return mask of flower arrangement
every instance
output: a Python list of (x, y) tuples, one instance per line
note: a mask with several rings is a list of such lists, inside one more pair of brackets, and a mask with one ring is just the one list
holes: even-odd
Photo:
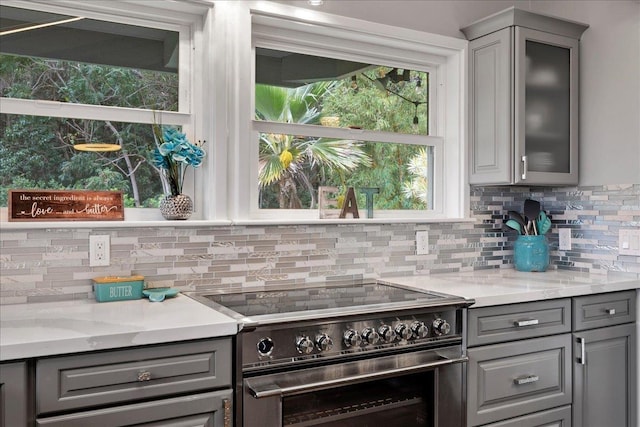
[(162, 127), (158, 125), (153, 125), (153, 133), (156, 146), (153, 155), (153, 164), (160, 169), (163, 179), (163, 185), (165, 188), (165, 193), (174, 196), (182, 194), (185, 172), (187, 165), (196, 168), (200, 166), (206, 153), (202, 148), (188, 141), (185, 134), (172, 127)]

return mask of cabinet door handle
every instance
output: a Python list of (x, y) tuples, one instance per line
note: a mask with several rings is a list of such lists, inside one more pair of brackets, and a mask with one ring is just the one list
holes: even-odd
[(528, 167), (528, 160), (526, 155), (522, 156), (523, 169), (522, 174), (521, 176), (522, 180), (526, 180)]
[(578, 340), (580, 344), (580, 356), (578, 362), (582, 365), (586, 365), (586, 339), (578, 336)]
[(530, 319), (528, 320), (519, 320), (514, 322), (514, 325), (518, 327), (530, 326), (539, 324), (539, 320), (537, 319)]
[(616, 314), (616, 310), (613, 308), (608, 308), (610, 309), (605, 309), (605, 311), (608, 315), (612, 315), (611, 316)]
[(230, 399), (223, 399), (223, 426), (226, 427), (231, 427), (231, 403)]
[(535, 375), (526, 375), (528, 376), (519, 377), (513, 380), (516, 385), (520, 385), (532, 383), (539, 381), (539, 376)]
[(137, 380), (140, 382), (150, 381), (151, 379), (151, 372), (149, 371), (139, 371), (137, 375)]

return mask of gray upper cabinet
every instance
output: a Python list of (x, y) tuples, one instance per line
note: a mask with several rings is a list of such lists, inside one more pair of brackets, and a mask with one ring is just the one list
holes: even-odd
[(514, 8), (510, 8), (461, 29), (470, 41), (470, 184), (566, 185), (578, 183), (578, 91), (579, 39), (586, 25), (537, 14)]

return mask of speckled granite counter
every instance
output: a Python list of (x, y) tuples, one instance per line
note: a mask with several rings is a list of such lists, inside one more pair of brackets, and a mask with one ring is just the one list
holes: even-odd
[(150, 302), (146, 299), (103, 303), (87, 300), (50, 303), (7, 305), (0, 307), (0, 361), (34, 357), (89, 351), (233, 335), (237, 332), (237, 324), (234, 320), (207, 307), (183, 295), (160, 302)]
[(479, 307), (549, 299), (618, 291), (640, 288), (640, 279), (613, 275), (593, 275), (568, 271), (554, 270), (533, 273), (519, 272), (513, 269), (496, 269), (457, 273), (450, 273), (425, 276), (386, 277), (381, 281), (470, 298), (476, 301), (472, 307)]

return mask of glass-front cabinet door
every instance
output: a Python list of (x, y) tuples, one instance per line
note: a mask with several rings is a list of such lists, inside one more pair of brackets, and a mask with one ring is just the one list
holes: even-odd
[(578, 40), (520, 27), (515, 27), (515, 124), (514, 129), (516, 165), (515, 182), (541, 184), (578, 184)]

